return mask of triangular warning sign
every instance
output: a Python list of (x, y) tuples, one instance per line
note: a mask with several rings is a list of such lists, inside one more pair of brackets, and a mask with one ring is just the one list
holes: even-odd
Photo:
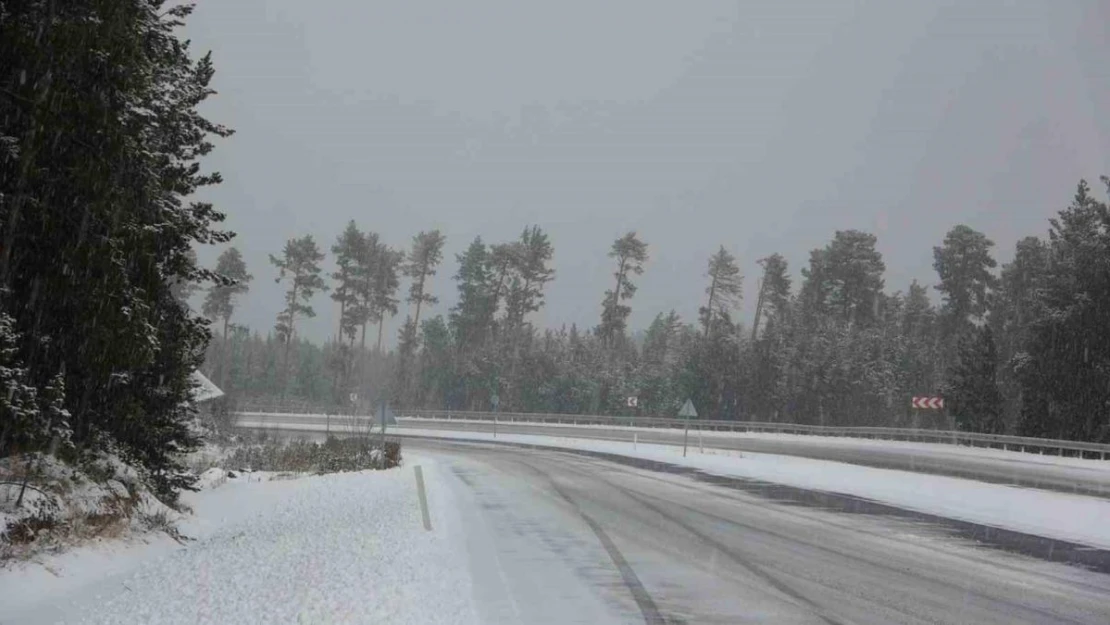
[(695, 408), (690, 399), (687, 399), (680, 410), (678, 414), (679, 417), (691, 417), (695, 418), (698, 416)]

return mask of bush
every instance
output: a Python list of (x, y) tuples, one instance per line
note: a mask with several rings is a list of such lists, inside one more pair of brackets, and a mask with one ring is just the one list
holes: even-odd
[[(282, 472), (307, 472), (316, 474), (339, 472), (382, 469), (382, 453), (379, 441), (363, 437), (349, 438), (330, 437), (322, 443), (311, 441), (296, 440), (283, 442), (266, 438), (259, 443), (240, 446), (233, 451), (223, 463), (227, 468)], [(399, 466), (402, 458), (400, 439), (390, 439), (385, 442), (385, 469)]]

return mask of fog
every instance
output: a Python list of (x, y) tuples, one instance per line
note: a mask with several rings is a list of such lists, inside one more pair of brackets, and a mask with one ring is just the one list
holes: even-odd
[[(311, 233), (327, 251), (349, 218), (399, 247), (419, 230), (439, 228), (447, 235), (446, 257), (430, 289), (441, 301), (427, 316), (445, 312), (454, 303), (454, 256), (478, 234), (488, 243), (514, 239), (527, 224), (540, 224), (552, 237), (557, 275), (536, 324), (595, 326), (612, 270), (606, 254), (613, 239), (633, 228), (649, 246), (650, 259), (632, 304), (632, 330), (672, 307), (692, 321), (703, 296), (706, 259), (721, 243), (737, 255), (746, 276), (743, 320), (750, 323), (758, 278), (756, 260), (776, 251), (786, 256), (796, 277), (811, 248), (823, 246), (837, 229), (857, 228), (877, 233), (887, 269), (887, 291), (902, 289), (914, 278), (933, 285), (932, 250), (951, 226), (963, 222), (993, 238), (1000, 262), (1010, 258), (1015, 239), (1046, 231), (1046, 219), (1065, 205), (1077, 180), (1110, 172), (1106, 147), (1110, 142), (1109, 8), (1103, 2), (751, 2), (614, 0), (543, 3), (496, 1), (365, 2), (358, 0), (239, 0), (201, 3), (186, 30), (198, 50), (213, 50), (219, 95), (204, 105), (205, 115), (238, 131), (204, 162), (226, 178), (205, 195), (224, 211), (255, 280), (235, 319), (265, 333), (281, 307), (282, 289), (267, 258), (290, 237)], [(317, 318), (298, 323), (298, 332), (317, 341), (331, 335), (337, 310), (326, 295), (316, 296)], [(210, 267), (220, 248), (198, 250)], [(403, 310), (386, 333), (392, 339)]]

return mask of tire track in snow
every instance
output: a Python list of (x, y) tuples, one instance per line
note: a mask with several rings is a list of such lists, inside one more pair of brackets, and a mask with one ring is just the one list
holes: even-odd
[(632, 567), (609, 536), (600, 525), (589, 515), (548, 476), (544, 474), (545, 478), (550, 482), (554, 490), (575, 509), (597, 537), (618, 570), (625, 584), (629, 589), (647, 625), (663, 625), (667, 622), (662, 615), (653, 599), (644, 586)]

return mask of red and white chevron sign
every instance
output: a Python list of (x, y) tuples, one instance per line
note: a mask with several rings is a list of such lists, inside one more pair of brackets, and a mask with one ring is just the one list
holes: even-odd
[(944, 409), (944, 401), (942, 397), (912, 397), (912, 407), (916, 409)]

